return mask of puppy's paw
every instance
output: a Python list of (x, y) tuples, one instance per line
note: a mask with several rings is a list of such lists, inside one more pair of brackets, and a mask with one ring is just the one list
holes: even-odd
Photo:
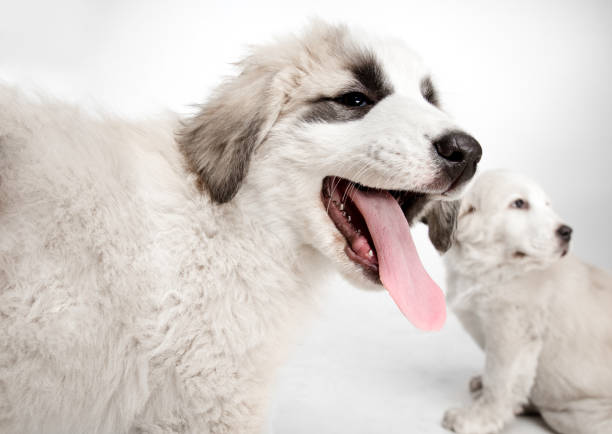
[(526, 411), (525, 412), (525, 407), (521, 404), (516, 404), (513, 408), (513, 413), (515, 416), (519, 416), (524, 414)]
[(530, 402), (523, 404), (516, 404), (514, 407), (513, 411), (515, 416), (522, 415), (539, 415), (539, 410)]
[(496, 434), (503, 428), (503, 421), (482, 408), (472, 407), (463, 408), (450, 409), (445, 412), (442, 423), (443, 427), (458, 434)]

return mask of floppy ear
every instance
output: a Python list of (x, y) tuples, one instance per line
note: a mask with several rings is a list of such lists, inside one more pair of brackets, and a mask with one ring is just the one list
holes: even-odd
[(451, 247), (456, 226), (457, 215), (461, 202), (458, 200), (454, 201), (436, 201), (430, 206), (420, 221), (428, 225), (429, 229), (428, 231), (429, 237), (436, 249), (442, 253), (446, 252)]
[(260, 65), (247, 62), (240, 75), (221, 85), (210, 100), (202, 106), (200, 112), (185, 123), (178, 133), (177, 141), (191, 168), (199, 177), (200, 186), (207, 189), (213, 201), (224, 203), (230, 201), (236, 194), (247, 172), (253, 151), (264, 139), (277, 118), (282, 104), (282, 92), (276, 92), (274, 88), (274, 72)]

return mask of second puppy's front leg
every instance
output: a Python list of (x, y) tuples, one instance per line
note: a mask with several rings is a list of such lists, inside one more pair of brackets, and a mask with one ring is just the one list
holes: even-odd
[[(468, 388), (471, 396), (473, 400), (478, 399), (482, 394), (483, 389), (482, 376), (477, 374), (476, 376), (472, 377), (468, 383)], [(536, 408), (530, 403), (525, 404), (517, 404), (514, 409), (514, 415), (516, 416), (526, 414), (532, 414), (538, 412)]]
[(488, 312), (485, 324), (487, 325), (485, 348), (486, 357), (485, 370), (482, 379), (482, 389), (472, 404), (466, 407), (448, 410), (445, 414), (442, 424), (446, 428), (460, 434), (491, 434), (499, 432), (507, 422), (513, 418), (517, 407), (526, 403), (535, 378), (538, 358), (542, 344), (541, 312), (535, 312), (534, 310), (524, 311), (506, 305)]

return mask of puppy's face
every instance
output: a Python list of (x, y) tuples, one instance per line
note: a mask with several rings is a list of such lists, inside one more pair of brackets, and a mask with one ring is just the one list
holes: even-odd
[[(404, 220), (410, 222), (429, 200), (452, 198), (473, 175), (481, 152), (479, 144), (459, 128), (439, 106), (438, 95), (428, 70), (417, 55), (399, 42), (368, 40), (347, 31), (336, 34), (333, 43), (319, 41), (310, 49), (320, 57), (299, 70), (298, 86), (292, 89), (291, 94), (268, 138), (266, 158), (276, 161), (285, 179), (290, 178), (287, 193), (296, 199), (295, 207), (300, 210), (309, 243), (336, 262), (349, 279), (365, 285), (380, 283), (378, 251), (365, 215), (353, 196), (366, 192), (376, 194), (386, 191), (394, 198), (404, 215)], [(289, 69), (289, 73), (296, 74), (296, 69)]]
[[(303, 37), (259, 49), (244, 62), (242, 75), (219, 92), (217, 100), (204, 107), (201, 120), (184, 132), (183, 148), (214, 199), (222, 203), (234, 197), (260, 195), (259, 212), (275, 216), (290, 233), (282, 235), (312, 248), (332, 261), (347, 278), (365, 287), (397, 287), (402, 280), (423, 286), (424, 277), (407, 226), (429, 200), (452, 198), (474, 174), (481, 154), (479, 142), (460, 130), (439, 106), (438, 96), (430, 75), (418, 56), (399, 42), (369, 39), (344, 27), (332, 27), (317, 23)], [(220, 124), (224, 138), (203, 148), (201, 142), (207, 140), (206, 130)], [(230, 142), (240, 142), (239, 146), (227, 147)], [(230, 176), (221, 176), (229, 167)]]
[(493, 266), (515, 268), (526, 270), (542, 268), (550, 265), (568, 252), (571, 230), (553, 210), (547, 195), (535, 182), (523, 175), (505, 171), (484, 172), (474, 183), (462, 200), (458, 208), (454, 242), (461, 255)]

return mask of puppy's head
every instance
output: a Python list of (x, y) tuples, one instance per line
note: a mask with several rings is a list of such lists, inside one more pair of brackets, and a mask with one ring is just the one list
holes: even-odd
[[(408, 305), (419, 300), (440, 300), (441, 294), (431, 289), (412, 244), (408, 225), (428, 201), (452, 198), (474, 174), (481, 155), (479, 143), (459, 128), (440, 107), (438, 95), (430, 74), (419, 57), (400, 42), (368, 38), (362, 32), (315, 21), (303, 35), (258, 48), (242, 62), (240, 75), (224, 84), (195, 117), (186, 123), (179, 136), (180, 145), (205, 192), (218, 204), (234, 201), (257, 202), (256, 212), (269, 221), (271, 215), (278, 224), (275, 230), (288, 231), (285, 235), (331, 259), (345, 276), (363, 286), (380, 287), (381, 281), (399, 303)], [(406, 314), (421, 325), (439, 327), (435, 320), (417, 318), (419, 313)], [(397, 288), (405, 285), (424, 288), (425, 294), (417, 295), (418, 289)]]
[(454, 203), (453, 210), (449, 212), (449, 205), (436, 204), (427, 212), (425, 218), (429, 225), (430, 237), (439, 250), (444, 251), (453, 248), (454, 257), (481, 269), (510, 269), (526, 271), (548, 266), (568, 252), (572, 231), (553, 210), (546, 194), (534, 181), (519, 173), (498, 170), (486, 172), (477, 179), (460, 202)]

